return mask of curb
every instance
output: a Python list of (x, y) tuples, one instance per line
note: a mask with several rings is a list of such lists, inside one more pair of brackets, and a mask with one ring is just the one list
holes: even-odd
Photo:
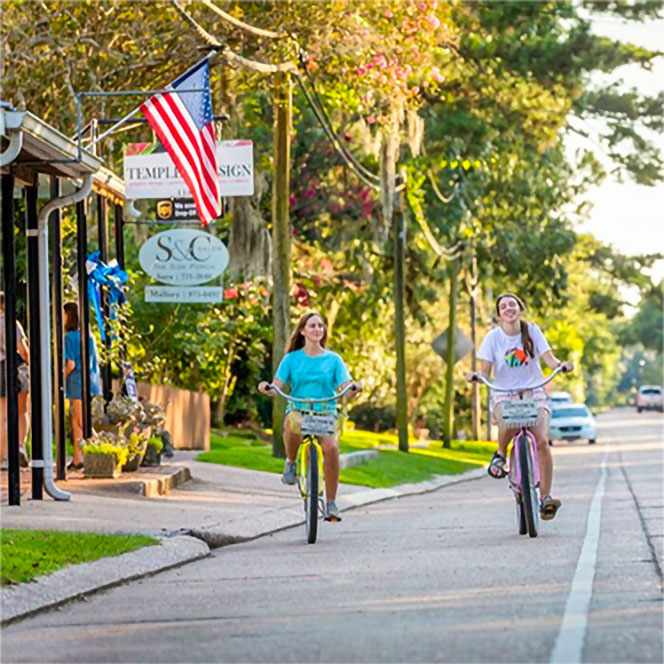
[[(161, 539), (160, 545), (146, 547), (118, 556), (109, 557), (65, 568), (48, 575), (38, 578), (33, 582), (3, 588), (1, 592), (2, 616), (0, 622), (3, 626), (47, 609), (54, 608), (67, 602), (103, 590), (197, 560), (209, 555), (210, 550), (206, 543), (193, 537), (179, 536)], [(145, 549), (149, 549), (149, 555), (144, 555)]]
[(367, 463), (373, 460), (377, 460), (379, 458), (379, 454), (378, 450), (373, 449), (371, 450), (364, 450), (343, 454), (341, 454), (339, 459), (340, 461), (339, 465), (340, 469), (343, 469)]
[[(191, 536), (201, 539), (212, 549), (252, 540), (300, 525), (304, 523), (301, 505), (297, 504), (267, 513), (263, 519), (246, 520), (223, 527), (220, 525), (203, 528), (193, 528), (188, 532)], [(486, 467), (482, 467), (456, 476), (441, 476), (436, 479), (419, 483), (406, 484), (393, 488), (371, 489), (350, 494), (337, 498), (337, 504), (342, 512), (387, 500), (432, 492), (454, 484), (480, 479), (486, 475)]]
[(130, 481), (121, 486), (123, 491), (134, 491), (142, 496), (150, 498), (165, 495), (175, 488), (192, 479), (191, 473), (188, 467), (184, 466), (179, 468), (173, 473), (151, 478), (146, 477), (135, 481)]
[(63, 487), (81, 490), (87, 493), (104, 494), (133, 494), (149, 498), (153, 498), (165, 495), (177, 487), (192, 479), (191, 471), (188, 466), (180, 465), (171, 465), (145, 469), (139, 472), (122, 474), (119, 478), (109, 479), (93, 479), (82, 477), (72, 477), (63, 483)]

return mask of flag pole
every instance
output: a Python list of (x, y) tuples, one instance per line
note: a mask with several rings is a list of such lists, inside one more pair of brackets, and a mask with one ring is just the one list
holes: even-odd
[(117, 122), (91, 142), (87, 149), (89, 149), (95, 145), (104, 138), (110, 134), (114, 131), (121, 125), (138, 113), (140, 111), (140, 107), (138, 107)]
[[(90, 96), (141, 95), (172, 92), (172, 88), (168, 87), (160, 90), (135, 90), (123, 92), (86, 92), (77, 94), (78, 98)], [(137, 114), (140, 110), (140, 106), (119, 120), (108, 129), (93, 140), (88, 146), (89, 149), (113, 132), (120, 126)], [(210, 53), (193, 65), (175, 80), (172, 85), (176, 83), (211, 57), (212, 53)], [(194, 89), (190, 90), (178, 90), (179, 94), (185, 93), (204, 92), (205, 90)]]

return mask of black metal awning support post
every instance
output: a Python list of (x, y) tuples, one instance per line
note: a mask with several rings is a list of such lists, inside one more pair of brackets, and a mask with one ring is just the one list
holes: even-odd
[[(61, 212), (58, 208), (49, 217), (52, 259), (52, 305), (53, 327), (53, 346), (54, 350), (53, 365), (54, 380), (53, 385), (53, 399), (55, 406), (55, 419), (54, 436), (56, 447), (56, 476), (58, 480), (66, 480), (66, 442), (65, 419), (64, 351), (63, 342), (64, 337), (63, 320), (62, 283), (62, 249), (61, 226)], [(60, 196), (60, 183), (58, 177), (50, 177), (50, 194), (51, 200)]]
[(124, 270), (125, 259), (124, 254), (124, 231), (123, 208), (121, 205), (116, 203), (114, 206), (114, 225), (115, 247), (115, 256), (120, 269)]
[[(97, 194), (98, 233), (100, 256), (101, 260), (104, 264), (108, 264), (108, 238), (107, 211), (106, 200), (99, 194)], [(110, 331), (107, 322), (109, 319), (109, 297), (108, 288), (101, 286), (101, 294), (102, 324), (104, 327), (104, 334), (105, 338), (104, 345), (106, 352), (105, 354), (108, 358), (111, 348), (111, 344)], [(109, 359), (100, 367), (101, 373), (103, 398), (106, 403), (112, 400), (112, 387), (111, 364)]]
[(77, 256), (79, 299), (79, 316), (81, 347), (81, 382), (83, 438), (88, 439), (92, 434), (91, 411), (90, 372), (89, 311), (88, 282), (86, 262), (87, 258), (87, 229), (85, 205), (85, 201), (81, 201), (76, 204), (77, 220)]
[(16, 277), (14, 227), (14, 205), (13, 201), (14, 179), (13, 174), (2, 174), (1, 179), (1, 191), (3, 274), (5, 297), (5, 358), (6, 380), (6, 411), (8, 467), (8, 502), (10, 506), (20, 506), (20, 475), (18, 451), (18, 410), (16, 312)]
[(45, 424), (42, 417), (42, 370), (50, 371), (50, 367), (42, 367), (39, 283), (39, 275), (40, 269), (48, 270), (48, 265), (40, 266), (39, 261), (38, 234), (38, 187), (36, 183), (25, 188), (28, 273), (28, 312), (30, 353), (31, 426), (32, 478), (32, 499), (37, 500), (43, 499), (43, 481), (44, 469), (43, 432)]

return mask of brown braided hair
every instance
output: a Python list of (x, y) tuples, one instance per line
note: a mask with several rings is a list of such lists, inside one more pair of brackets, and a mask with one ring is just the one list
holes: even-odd
[[(520, 322), (520, 327), (522, 346), (525, 353), (532, 358), (535, 358), (534, 342), (529, 332), (528, 323), (522, 319)], [(499, 306), (502, 299), (509, 297), (515, 300), (521, 312), (525, 312), (526, 308), (522, 300), (518, 296), (511, 293), (505, 293), (498, 296), (495, 305), (497, 317), (500, 317), (500, 313)]]
[(321, 347), (325, 347), (327, 339), (327, 326), (322, 316), (317, 311), (312, 311), (303, 315), (298, 322), (298, 323), (288, 342), (285, 353), (289, 353), (303, 348), (305, 344), (305, 340), (302, 332), (308, 322), (312, 317), (317, 316), (320, 318), (323, 323), (325, 330), (324, 334), (320, 342)]

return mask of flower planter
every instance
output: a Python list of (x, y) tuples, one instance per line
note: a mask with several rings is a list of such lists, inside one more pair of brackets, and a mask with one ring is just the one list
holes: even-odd
[(145, 455), (149, 438), (151, 434), (151, 427), (143, 427), (141, 431), (142, 440), (138, 449), (134, 455), (130, 457), (122, 467), (122, 472), (133, 472), (137, 471), (141, 464)]
[(133, 472), (137, 471), (143, 459), (143, 454), (136, 454), (127, 461), (122, 467), (122, 472)]
[(118, 462), (115, 454), (92, 454), (86, 453), (84, 456), (84, 474), (86, 478), (115, 478), (119, 476), (121, 472), (121, 466)]
[(161, 457), (162, 451), (156, 452), (155, 447), (151, 445), (148, 445), (145, 455), (141, 463), (142, 466), (147, 467), (153, 467), (160, 466), (161, 462)]

